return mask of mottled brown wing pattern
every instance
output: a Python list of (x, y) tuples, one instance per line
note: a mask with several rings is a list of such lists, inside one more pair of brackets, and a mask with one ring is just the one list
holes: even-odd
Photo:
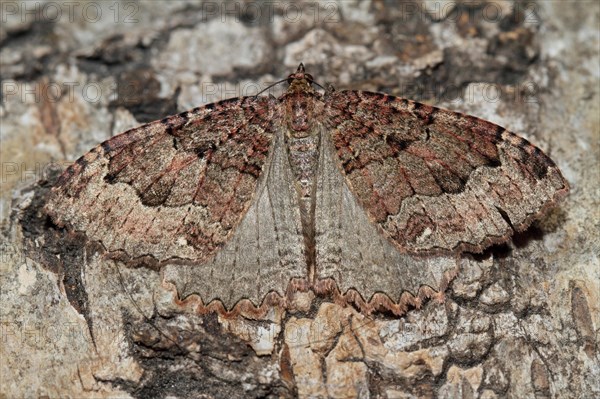
[(248, 209), (256, 190), (257, 184), (267, 160), (274, 136), (272, 124), (274, 108), (268, 98), (245, 97), (212, 104), (144, 125), (121, 134), (99, 145), (79, 159), (58, 179), (46, 206), (46, 211), (58, 225), (67, 225), (71, 230), (82, 231), (92, 240), (101, 242), (108, 251), (124, 252), (128, 259), (150, 256), (159, 262), (176, 259), (198, 262), (207, 261), (225, 243)]
[(341, 168), (352, 191), (371, 218), (403, 252), (418, 253), (481, 251), (489, 245), (506, 241), (515, 230), (524, 230), (543, 209), (568, 193), (568, 185), (551, 159), (526, 140), (507, 131), (502, 127), (474, 117), (383, 94), (357, 91), (330, 92), (326, 98), (327, 107), (325, 125), (329, 128)]

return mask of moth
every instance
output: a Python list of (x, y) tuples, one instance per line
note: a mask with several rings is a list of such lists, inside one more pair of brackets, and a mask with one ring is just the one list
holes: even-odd
[(349, 90), (317, 89), (302, 64), (287, 79), (288, 88), (283, 95), (233, 98), (197, 108), (131, 129), (102, 143), (81, 157), (60, 176), (44, 208), (56, 225), (84, 233), (89, 240), (101, 243), (109, 257), (128, 264), (141, 264), (191, 276), (194, 283), (186, 290), (201, 296), (205, 303), (218, 300), (228, 310), (241, 301), (256, 305), (285, 301), (291, 291), (312, 290), (317, 293), (333, 293), (368, 310), (384, 307), (398, 313), (403, 293), (426, 296), (439, 286), (451, 258), (464, 252), (480, 252), (493, 244), (506, 242), (515, 231), (521, 231), (568, 193), (570, 187), (553, 161), (530, 142), (495, 124), (470, 116), (379, 93)]

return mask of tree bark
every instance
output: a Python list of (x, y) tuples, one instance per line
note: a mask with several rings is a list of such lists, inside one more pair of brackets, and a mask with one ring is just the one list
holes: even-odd
[[(599, 5), (595, 2), (514, 2), (314, 3), (192, 2), (125, 2), (84, 4), (4, 2), (0, 35), (2, 158), (1, 360), (1, 397), (295, 397), (588, 398), (600, 396), (599, 325), (600, 321), (599, 136)], [(78, 235), (54, 227), (41, 210), (50, 187), (64, 167), (98, 143), (133, 126), (225, 98), (252, 95), (295, 70), (301, 60), (318, 83), (344, 88), (380, 91), (475, 115), (499, 124), (537, 144), (557, 162), (572, 188), (569, 198), (526, 231), (515, 236), (511, 243), (460, 260), (461, 269), (440, 300), (429, 301), (401, 317), (368, 314), (308, 295), (297, 299), (306, 306), (293, 313), (276, 308), (260, 319), (196, 313), (194, 301), (182, 302), (157, 269), (129, 268), (101, 256), (101, 249)]]

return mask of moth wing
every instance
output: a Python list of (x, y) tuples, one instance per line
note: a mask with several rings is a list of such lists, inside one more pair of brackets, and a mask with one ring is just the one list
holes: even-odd
[(353, 303), (363, 310), (370, 312), (377, 309), (386, 309), (396, 314), (404, 314), (409, 306), (418, 306), (424, 299), (444, 291), (457, 269), (456, 257), (452, 256), (437, 256), (431, 257), (415, 256), (400, 252), (397, 246), (386, 237), (372, 220), (351, 190), (339, 168), (339, 163), (332, 141), (324, 130), (317, 185), (316, 220), (316, 260), (317, 280), (314, 287), (317, 292), (325, 292), (342, 295), (345, 300)]
[[(295, 189), (293, 176), (281, 131), (274, 138), (272, 153), (262, 179), (257, 186), (255, 197), (246, 214), (233, 235), (217, 253), (215, 257), (200, 266), (167, 264), (163, 269), (166, 280), (175, 283), (182, 298), (194, 293), (199, 294), (205, 303), (217, 298), (230, 310), (242, 299), (249, 299), (256, 306), (279, 300), (289, 292), (288, 288), (305, 290), (306, 284), (306, 265), (298, 199)], [(264, 305), (259, 313), (268, 309)], [(269, 295), (269, 292), (278, 294), (278, 296)]]
[(491, 244), (507, 241), (514, 231), (524, 230), (543, 211), (568, 193), (568, 184), (552, 160), (529, 142), (497, 125), (474, 117), (383, 94), (357, 91), (329, 92), (325, 120), (340, 167), (352, 192), (369, 216), (403, 253), (456, 253), (464, 251), (480, 252)]
[(244, 97), (222, 101), (137, 127), (103, 142), (79, 159), (64, 172), (50, 194), (45, 210), (55, 223), (86, 234), (90, 240), (101, 242), (108, 252), (120, 254), (130, 260), (142, 259), (160, 262), (178, 260), (199, 263), (207, 261), (226, 243), (246, 213), (254, 197), (258, 182), (265, 168), (273, 140), (272, 113), (275, 109), (267, 98)]

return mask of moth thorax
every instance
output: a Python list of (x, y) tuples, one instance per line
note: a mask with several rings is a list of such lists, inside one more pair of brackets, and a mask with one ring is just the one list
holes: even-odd
[(307, 137), (311, 135), (315, 135), (315, 120), (314, 99), (310, 96), (299, 93), (297, 94), (291, 95), (286, 98), (286, 117), (289, 130), (290, 136), (298, 138)]

